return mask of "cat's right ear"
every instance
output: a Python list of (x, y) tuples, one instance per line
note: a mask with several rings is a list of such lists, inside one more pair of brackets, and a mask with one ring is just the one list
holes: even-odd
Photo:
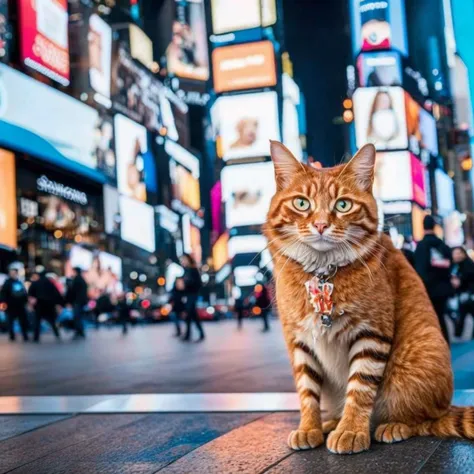
[(277, 190), (279, 191), (288, 186), (291, 182), (297, 172), (301, 169), (301, 165), (293, 155), (288, 148), (278, 141), (270, 140), (271, 157), (275, 168), (275, 175), (277, 186)]

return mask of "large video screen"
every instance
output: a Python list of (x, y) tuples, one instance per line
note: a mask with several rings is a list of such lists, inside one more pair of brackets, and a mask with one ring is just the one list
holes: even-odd
[(167, 0), (161, 10), (158, 33), (161, 50), (158, 55), (162, 57), (162, 66), (166, 68), (167, 72), (181, 78), (202, 81), (207, 81), (209, 77), (209, 59), (205, 9), (204, 0)]
[(269, 209), (271, 200), (276, 190), (273, 165), (270, 161), (265, 163), (259, 163), (227, 166), (223, 170), (221, 175), (222, 187), (222, 198), (225, 203), (226, 225), (228, 229), (241, 226), (257, 225), (265, 223), (267, 213)]
[(154, 208), (151, 206), (137, 200), (121, 195), (120, 200), (121, 230), (121, 236), (123, 240), (130, 243), (151, 253), (155, 252), (156, 247), (155, 236), (155, 223)]
[(361, 50), (366, 51), (395, 49), (406, 55), (408, 54), (407, 47), (406, 26), (404, 0), (351, 0), (352, 33), (353, 41), (353, 51), (356, 56)]
[(110, 99), (111, 91), (111, 67), (112, 45), (112, 28), (101, 18), (96, 14), (92, 14), (89, 19), (88, 40), (89, 66), (89, 78), (92, 89), (98, 93)]
[(276, 68), (274, 47), (271, 41), (262, 41), (260, 42), (237, 45), (226, 46), (215, 49), (212, 54), (214, 88), (217, 93), (249, 89), (254, 89), (274, 86), (277, 80), (276, 75)]
[(68, 7), (67, 0), (19, 0), (19, 13), (20, 55), (24, 64), (65, 86), (69, 84), (70, 72), (68, 37)]
[(388, 51), (383, 52), (369, 53), (364, 53), (359, 56), (357, 63), (359, 75), (359, 80), (360, 86), (365, 87), (394, 86), (402, 86), (402, 70), (401, 57), (399, 53)]
[(97, 111), (79, 101), (17, 71), (7, 66), (0, 64), (0, 101), (1, 105), (0, 122), (0, 142), (6, 146), (16, 149), (57, 162), (62, 161), (63, 165), (67, 165), (71, 161), (82, 164), (89, 168), (97, 168), (96, 145), (96, 126), (99, 115)]
[(211, 112), (213, 124), (220, 141), (221, 154), (224, 160), (264, 156), (269, 156), (269, 139), (280, 140), (277, 92), (262, 92), (260, 93), (246, 94), (220, 97), (214, 105)]
[(438, 214), (443, 217), (445, 217), (452, 213), (455, 209), (454, 185), (453, 181), (445, 172), (440, 169), (435, 169), (435, 181), (436, 195)]
[(407, 123), (404, 92), (402, 88), (398, 87), (382, 88), (373, 87), (369, 88), (358, 88), (354, 94), (354, 105), (356, 136), (357, 147), (359, 148), (368, 143), (373, 143), (379, 151), (403, 149), (408, 148), (407, 127)]
[(173, 198), (178, 200), (193, 210), (196, 211), (200, 209), (201, 205), (199, 180), (194, 177), (190, 171), (173, 160), (170, 160), (170, 174), (172, 186), (172, 194)]
[(104, 185), (103, 189), (104, 211), (104, 215), (105, 231), (106, 233), (118, 236), (120, 235), (120, 223), (121, 221), (120, 212), (119, 193), (117, 189), (108, 185)]
[(276, 22), (277, 16), (275, 0), (211, 0), (213, 30), (214, 34), (222, 34), (264, 26), (264, 27), (272, 25)]
[(146, 172), (145, 163), (145, 155), (148, 151), (147, 132), (145, 127), (137, 123), (122, 115), (116, 114), (115, 119), (117, 170), (117, 182), (119, 191), (123, 194), (145, 202), (147, 198), (145, 176)]
[(14, 154), (6, 150), (0, 149), (0, 245), (5, 246), (9, 248), (16, 249), (17, 245), (17, 215), (16, 192), (16, 181), (15, 158)]
[(267, 239), (262, 235), (243, 235), (233, 237), (229, 240), (228, 245), (229, 258), (233, 258), (238, 255), (243, 254), (257, 254), (261, 252), (266, 248), (267, 244)]

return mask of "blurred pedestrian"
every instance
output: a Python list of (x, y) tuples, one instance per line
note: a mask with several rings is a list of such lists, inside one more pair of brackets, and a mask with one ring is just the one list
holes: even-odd
[(0, 301), (6, 305), (6, 309), (7, 323), (10, 341), (15, 341), (14, 323), (16, 319), (18, 319), (24, 342), (28, 341), (28, 321), (26, 307), (28, 300), (28, 295), (25, 287), (19, 277), (19, 272), (17, 268), (13, 266), (10, 266), (9, 271), (9, 277), (5, 282), (0, 293)]
[(439, 238), (435, 234), (434, 230), (436, 225), (436, 221), (430, 214), (424, 217), (423, 225), (425, 235), (418, 245), (415, 252), (415, 267), (419, 275), (424, 283), (438, 318), (443, 335), (449, 344), (449, 336), (445, 319), (445, 315), (448, 299), (454, 296), (454, 289), (451, 283), (451, 271), (452, 257), (450, 248)]
[(269, 321), (269, 317), (271, 302), (269, 295), (268, 290), (266, 286), (262, 284), (257, 284), (255, 288), (255, 306), (259, 309), (258, 313), (261, 315), (264, 325), (263, 332), (266, 332), (270, 330)]
[(73, 278), (66, 297), (67, 302), (71, 305), (73, 310), (74, 326), (75, 333), (73, 339), (81, 339), (85, 338), (84, 321), (83, 322), (85, 308), (89, 301), (88, 294), (88, 286), (82, 275), (82, 269), (76, 266), (73, 270)]
[(191, 341), (191, 326), (193, 322), (196, 326), (200, 335), (198, 341), (199, 342), (205, 340), (205, 335), (197, 310), (197, 304), (199, 292), (202, 286), (201, 278), (195, 261), (192, 256), (185, 254), (181, 257), (181, 264), (184, 269), (184, 276), (183, 274), (186, 318), (186, 332), (183, 341)]
[(235, 312), (237, 317), (238, 329), (242, 329), (244, 316), (245, 303), (242, 294), (241, 294), (235, 298), (234, 307)]
[(117, 310), (119, 323), (122, 325), (122, 334), (125, 335), (128, 333), (128, 326), (130, 323), (131, 319), (130, 315), (131, 311), (130, 305), (128, 303), (125, 292), (119, 295), (117, 305)]
[[(457, 247), (452, 250), (453, 264), (451, 282), (455, 290), (459, 305), (459, 312), (455, 327), (455, 337), (462, 337), (465, 323), (466, 316), (469, 314), (474, 317), (473, 304), (472, 298), (474, 295), (474, 262), (468, 255), (466, 251), (463, 247)], [(474, 330), (471, 338), (474, 338)]]
[(169, 302), (172, 307), (173, 312), (173, 316), (176, 330), (174, 336), (177, 337), (181, 337), (182, 333), (181, 326), (181, 319), (183, 315), (186, 311), (185, 298), (185, 283), (183, 278), (177, 278), (174, 285), (170, 298)]
[(60, 334), (56, 324), (57, 316), (57, 307), (64, 305), (64, 299), (54, 283), (48, 278), (44, 269), (38, 269), (32, 277), (32, 282), (29, 289), (28, 295), (33, 306), (35, 314), (34, 325), (34, 342), (40, 342), (41, 322), (43, 319), (50, 325), (57, 340), (60, 340)]

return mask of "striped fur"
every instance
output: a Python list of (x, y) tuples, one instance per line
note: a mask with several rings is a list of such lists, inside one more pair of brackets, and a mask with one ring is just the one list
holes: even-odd
[[(450, 407), (453, 390), (453, 382), (449, 349), (441, 334), (438, 321), (421, 281), (401, 253), (394, 248), (389, 238), (378, 233), (377, 212), (371, 189), (374, 172), (375, 150), (370, 146), (364, 147), (350, 163), (329, 169), (315, 169), (297, 162), (283, 145), (272, 142), (272, 157), (275, 165), (277, 192), (272, 201), (265, 229), (274, 261), (277, 304), (294, 371), (295, 382), (301, 401), (301, 420), (299, 428), (290, 434), (289, 445), (294, 449), (309, 449), (323, 443), (323, 433), (331, 430), (326, 442), (328, 449), (336, 453), (360, 452), (370, 447), (372, 426), (376, 441), (389, 443), (403, 440), (415, 435), (474, 438), (474, 409)], [(324, 271), (330, 265), (337, 265), (338, 271), (333, 279), (335, 312), (331, 329), (325, 328), (314, 314), (306, 293), (305, 284), (316, 272)], [(310, 205), (306, 213), (295, 209), (293, 201), (296, 197), (306, 199)], [(339, 199), (350, 200), (349, 211), (340, 213), (335, 206)], [(327, 225), (322, 235), (316, 231), (315, 223)], [(328, 415), (327, 422), (321, 423), (321, 405)]]

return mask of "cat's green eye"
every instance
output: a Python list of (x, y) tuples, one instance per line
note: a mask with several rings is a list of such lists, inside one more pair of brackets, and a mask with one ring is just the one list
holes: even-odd
[(335, 207), (336, 211), (340, 212), (341, 213), (345, 213), (349, 212), (352, 208), (353, 204), (351, 200), (347, 199), (341, 199), (336, 202)]
[(310, 203), (308, 199), (298, 197), (293, 200), (293, 205), (296, 210), (302, 212), (308, 211), (310, 208)]

